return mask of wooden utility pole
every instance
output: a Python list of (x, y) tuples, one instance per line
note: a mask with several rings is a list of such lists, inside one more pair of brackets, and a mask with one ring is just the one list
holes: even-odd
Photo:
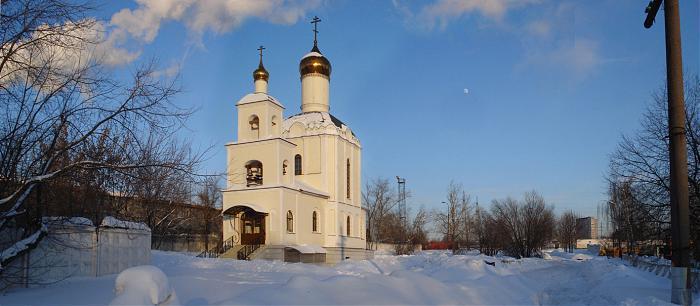
[[(671, 269), (672, 289), (672, 303), (683, 305), (692, 305), (690, 270), (689, 221), (689, 200), (687, 158), (684, 99), (679, 7), (678, 0), (664, 0), (664, 7), (668, 103), (668, 113), (670, 172), (670, 183), (672, 251), (672, 265)], [(652, 0), (647, 8), (648, 15), (645, 21), (645, 27), (651, 27), (662, 0)]]

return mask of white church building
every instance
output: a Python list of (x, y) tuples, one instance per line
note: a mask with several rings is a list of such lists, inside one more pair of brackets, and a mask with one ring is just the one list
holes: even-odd
[(268, 93), (269, 74), (263, 66), (261, 46), (259, 67), (253, 72), (254, 92), (246, 95), (237, 102), (237, 141), (226, 144), (227, 156), (227, 186), (223, 191), (223, 238), (240, 259), (256, 258), (311, 262), (336, 262), (346, 259), (365, 259), (373, 254), (366, 250), (365, 232), (366, 212), (361, 203), (361, 146), (359, 140), (349, 127), (330, 113), (329, 88), (331, 73), (331, 63), (319, 50), (314, 36), (314, 45), (310, 52), (302, 57), (299, 66), (301, 82), (301, 112), (284, 119), (285, 106)]

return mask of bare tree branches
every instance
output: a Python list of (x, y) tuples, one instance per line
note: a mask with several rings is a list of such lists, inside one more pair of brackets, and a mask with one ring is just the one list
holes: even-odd
[[(57, 0), (3, 0), (0, 18), (0, 102), (0, 161), (0, 231), (9, 225), (25, 229), (24, 238), (32, 237), (44, 228), (40, 217), (46, 210), (47, 194), (53, 194), (58, 190), (83, 190), (82, 194), (94, 193), (157, 197), (164, 194), (158, 183), (178, 180), (184, 182), (195, 172), (202, 155), (189, 151), (189, 144), (178, 142), (173, 136), (192, 112), (172, 103), (172, 99), (180, 90), (175, 79), (162, 79), (157, 75), (155, 62), (148, 62), (136, 68), (130, 78), (115, 77), (94, 53), (100, 38), (96, 20), (85, 17), (91, 8), (81, 2)], [(159, 219), (150, 225), (176, 224), (180, 221)], [(25, 250), (18, 250), (14, 256)]]
[(362, 200), (364, 207), (368, 210), (367, 223), (367, 228), (368, 236), (367, 240), (371, 249), (373, 243), (382, 242), (384, 234), (387, 228), (387, 218), (397, 204), (397, 197), (394, 191), (391, 187), (388, 179), (381, 178), (377, 178), (366, 183), (362, 195)]
[(563, 213), (559, 218), (557, 224), (557, 239), (561, 244), (562, 248), (569, 252), (573, 252), (576, 246), (577, 232), (576, 221), (579, 217), (572, 211), (570, 210)]
[(459, 251), (460, 245), (469, 245), (470, 224), (471, 226), (470, 213), (471, 197), (467, 194), (462, 185), (451, 181), (447, 190), (447, 202), (443, 202), (445, 205), (445, 210), (436, 211), (434, 215), (436, 228), (439, 233), (443, 235), (445, 241), (451, 245), (453, 252)]
[(501, 242), (503, 251), (512, 256), (521, 257), (531, 257), (537, 255), (540, 250), (549, 242), (552, 237), (555, 223), (553, 207), (546, 205), (544, 198), (535, 191), (525, 193), (523, 201), (518, 201), (509, 197), (504, 200), (493, 200), (489, 222), (490, 227), (485, 230), (495, 234)]
[(363, 206), (368, 210), (367, 219), (367, 236), (368, 248), (374, 249), (378, 243), (387, 243), (396, 244), (396, 248), (397, 254), (407, 254), (413, 252), (413, 245), (418, 244), (422, 244), (427, 241), (427, 236), (425, 227), (428, 222), (428, 213), (421, 207), (416, 213), (412, 220), (409, 218), (405, 223), (401, 220), (398, 208), (398, 198), (388, 179), (382, 178), (377, 178), (366, 182), (362, 195)]
[[(668, 225), (670, 221), (669, 170), (667, 106), (666, 90), (662, 88), (652, 96), (653, 101), (641, 121), (642, 128), (632, 136), (624, 136), (619, 144), (617, 149), (611, 156), (608, 178), (611, 187), (609, 191), (610, 199), (607, 205), (607, 210), (613, 226), (612, 236), (618, 241), (625, 240), (632, 244), (637, 241), (646, 240), (666, 240), (669, 236)], [(697, 76), (693, 78), (686, 78), (685, 94), (686, 116), (686, 136), (688, 155), (688, 176), (690, 196), (691, 241), (700, 241), (700, 201), (700, 81)], [(700, 248), (697, 248), (694, 255), (700, 260)]]

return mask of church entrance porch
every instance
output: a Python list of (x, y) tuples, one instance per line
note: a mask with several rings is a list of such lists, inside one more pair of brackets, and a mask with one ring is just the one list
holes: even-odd
[(268, 225), (266, 225), (268, 213), (264, 209), (258, 205), (246, 203), (232, 206), (226, 209), (222, 212), (224, 224), (223, 228), (224, 236), (227, 242), (230, 242), (230, 248), (238, 249), (242, 246), (251, 245), (264, 245), (266, 242), (266, 232)]
[(240, 231), (241, 235), (241, 245), (258, 245), (265, 244), (265, 214), (256, 212), (252, 210), (244, 211), (241, 215), (241, 227)]

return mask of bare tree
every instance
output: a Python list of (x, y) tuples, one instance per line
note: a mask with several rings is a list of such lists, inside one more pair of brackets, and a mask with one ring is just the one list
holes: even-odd
[(221, 176), (207, 176), (200, 184), (200, 189), (196, 194), (199, 205), (202, 205), (208, 207), (217, 208), (222, 206), (221, 199), (222, 201), (221, 190)]
[(494, 199), (492, 202), (491, 215), (498, 229), (496, 232), (505, 235), (501, 238), (504, 243), (504, 250), (505, 252), (515, 256), (524, 256), (524, 245), (523, 245), (525, 233), (523, 229), (520, 217), (521, 213), (521, 209), (519, 203), (515, 199), (508, 197), (501, 200)]
[(403, 228), (404, 226), (400, 219), (398, 212), (391, 213), (389, 219), (393, 221), (391, 227), (396, 233), (393, 241), (395, 241), (394, 250), (397, 255), (411, 254), (414, 252), (416, 245), (426, 245), (428, 240), (426, 226), (428, 222), (429, 215), (422, 205), (409, 222), (407, 228)]
[(494, 200), (492, 204), (491, 215), (495, 228), (491, 229), (500, 236), (500, 239), (503, 243), (502, 248), (507, 254), (518, 257), (531, 257), (539, 254), (539, 252), (551, 238), (555, 224), (553, 207), (546, 205), (544, 198), (535, 191), (525, 193), (522, 203), (510, 197), (502, 200)]
[(397, 197), (394, 189), (390, 187), (389, 180), (384, 178), (377, 178), (366, 182), (362, 195), (362, 200), (364, 207), (368, 210), (367, 223), (366, 227), (368, 248), (373, 248), (377, 242), (383, 242), (382, 238), (387, 229), (391, 228), (388, 223), (392, 213), (397, 204)]
[[(0, 266), (4, 266), (20, 254), (33, 247), (48, 230), (42, 221), (42, 202), (46, 198), (39, 190), (44, 188), (51, 189), (64, 178), (93, 176), (93, 186), (105, 185), (110, 174), (122, 182), (142, 169), (167, 169), (183, 175), (191, 174), (202, 156), (190, 153), (173, 159), (171, 146), (177, 146), (172, 136), (192, 112), (172, 104), (172, 97), (180, 91), (175, 80), (160, 78), (155, 72), (155, 64), (151, 62), (135, 68), (130, 78), (115, 77), (93, 51), (100, 42), (95, 33), (96, 19), (85, 17), (91, 8), (79, 2), (63, 0), (19, 0), (3, 2), (0, 20), (0, 100), (3, 106), (0, 112), (3, 123), (0, 128), (0, 231), (12, 227), (22, 232), (15, 242), (0, 249)], [(143, 158), (146, 151), (151, 158)]]
[(413, 245), (423, 245), (427, 243), (427, 235), (426, 226), (429, 220), (429, 216), (428, 211), (426, 211), (424, 207), (420, 207), (413, 219), (411, 226), (409, 240)]
[[(201, 188), (197, 194), (199, 204), (211, 208), (221, 208), (222, 206), (221, 199), (222, 201), (221, 190), (221, 180), (219, 176), (207, 176), (201, 184)], [(214, 229), (219, 227), (214, 225), (213, 223), (220, 224), (218, 214), (214, 214), (217, 210), (204, 210), (205, 214), (197, 216), (205, 222), (205, 249), (208, 250), (210, 244), (209, 239)]]
[(579, 217), (572, 211), (570, 210), (563, 213), (559, 218), (557, 224), (557, 237), (559, 242), (562, 246), (567, 252), (573, 252), (576, 245), (577, 233), (576, 221)]
[(468, 245), (470, 219), (469, 208), (471, 200), (470, 196), (465, 192), (461, 184), (450, 182), (447, 191), (447, 201), (443, 210), (436, 211), (434, 215), (436, 230), (443, 235), (444, 240), (450, 244), (453, 252), (459, 250), (461, 244)]
[[(608, 178), (611, 185), (608, 207), (616, 238), (626, 240), (631, 244), (641, 240), (667, 240), (670, 236), (669, 227), (670, 217), (668, 131), (666, 88), (662, 88), (652, 95), (653, 101), (641, 121), (641, 129), (631, 136), (623, 136), (616, 151), (611, 156)], [(686, 78), (685, 94), (686, 118), (686, 136), (688, 155), (688, 175), (690, 198), (690, 207), (691, 239), (696, 248), (694, 252), (696, 259), (700, 259), (700, 199), (700, 80), (696, 76)]]
[(525, 235), (525, 257), (531, 257), (537, 254), (552, 238), (555, 225), (555, 219), (552, 206), (547, 206), (543, 197), (536, 191), (525, 192), (524, 201), (522, 208), (523, 228)]

